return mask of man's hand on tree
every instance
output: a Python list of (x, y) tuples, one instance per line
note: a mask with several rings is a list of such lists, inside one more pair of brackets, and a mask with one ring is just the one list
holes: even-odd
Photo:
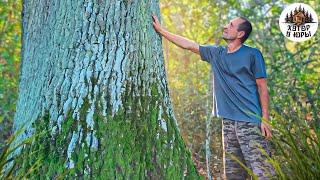
[(152, 14), (153, 22), (153, 26), (155, 30), (161, 34), (161, 32), (162, 28), (160, 23), (156, 15), (154, 14)]

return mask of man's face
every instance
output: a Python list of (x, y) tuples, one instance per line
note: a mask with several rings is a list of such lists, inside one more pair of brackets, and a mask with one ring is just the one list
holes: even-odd
[(238, 38), (241, 38), (244, 32), (241, 31), (240, 33), (238, 30), (238, 28), (241, 23), (245, 21), (240, 18), (236, 18), (232, 20), (228, 23), (228, 24), (224, 26), (224, 29), (222, 37), (225, 40), (234, 40)]

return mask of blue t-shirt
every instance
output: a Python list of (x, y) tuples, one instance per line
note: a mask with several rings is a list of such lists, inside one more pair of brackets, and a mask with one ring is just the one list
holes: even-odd
[(213, 112), (214, 116), (221, 117), (237, 121), (253, 122), (259, 124), (261, 122), (260, 118), (262, 114), (258, 91), (256, 83), (256, 78), (265, 78), (267, 77), (264, 59), (260, 51), (256, 49), (243, 44), (239, 49), (232, 53), (227, 53), (227, 46), (207, 45), (200, 45), (199, 49), (200, 53), (201, 59), (210, 63), (213, 71), (213, 96), (214, 100), (213, 105)]

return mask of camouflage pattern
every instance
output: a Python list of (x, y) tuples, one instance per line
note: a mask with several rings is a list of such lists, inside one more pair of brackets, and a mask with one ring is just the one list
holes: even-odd
[(222, 130), (223, 149), (223, 153), (224, 179), (233, 180), (244, 180), (250, 178), (246, 171), (241, 167), (239, 163), (231, 159), (230, 154), (235, 156), (245, 165), (252, 170), (254, 174), (258, 176), (258, 178), (263, 180), (268, 179), (273, 179), (275, 176), (275, 172), (273, 168), (270, 164), (266, 162), (267, 157), (261, 151), (260, 146), (264, 149), (271, 158), (271, 154), (268, 146), (268, 142), (262, 134), (259, 125), (255, 123), (248, 122), (236, 121), (224, 118), (222, 122), (223, 132)]

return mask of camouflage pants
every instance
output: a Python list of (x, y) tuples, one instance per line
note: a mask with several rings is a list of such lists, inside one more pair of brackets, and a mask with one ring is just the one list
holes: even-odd
[(264, 161), (268, 158), (262, 153), (260, 147), (261, 147), (267, 152), (268, 156), (272, 156), (271, 155), (268, 145), (268, 141), (262, 136), (261, 131), (259, 125), (254, 123), (237, 121), (227, 119), (223, 118), (223, 127), (222, 135), (223, 145), (223, 152), (224, 178), (230, 180), (243, 180), (249, 178), (247, 173), (240, 165), (240, 164), (231, 158), (230, 154), (234, 155), (238, 159), (247, 167), (251, 169), (255, 175), (257, 175), (259, 179), (272, 179), (269, 177), (275, 177), (275, 173), (273, 167), (268, 163)]

